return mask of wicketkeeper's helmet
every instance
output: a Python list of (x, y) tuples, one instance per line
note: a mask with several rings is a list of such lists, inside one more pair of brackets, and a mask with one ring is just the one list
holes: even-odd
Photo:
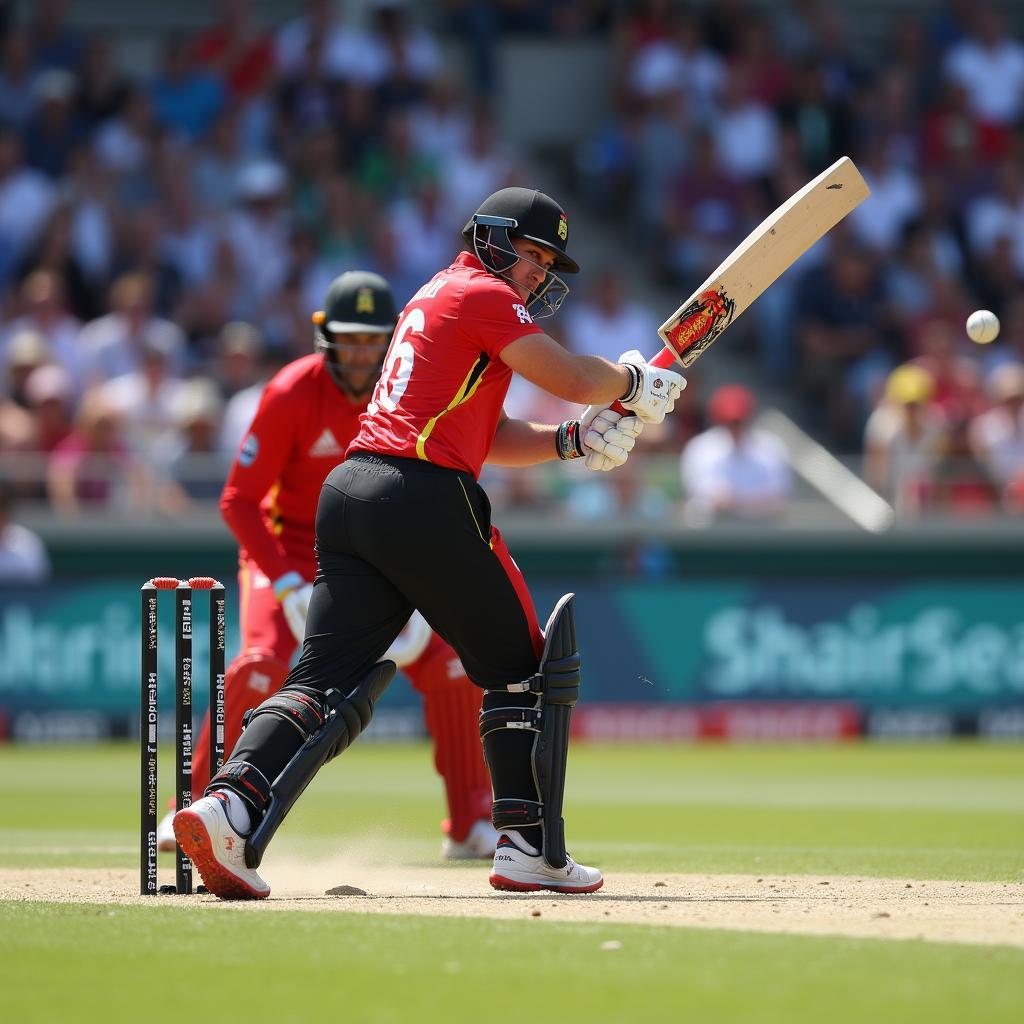
[[(344, 392), (354, 398), (362, 397), (370, 391), (378, 378), (397, 319), (395, 300), (388, 282), (378, 274), (366, 271), (348, 271), (335, 278), (328, 288), (323, 309), (312, 314), (315, 326), (314, 349), (325, 356), (325, 363), (335, 382)], [(385, 336), (380, 346), (375, 373), (361, 367), (358, 374), (366, 380), (357, 386), (352, 380), (352, 372), (339, 358), (349, 346), (337, 335), (380, 334)]]

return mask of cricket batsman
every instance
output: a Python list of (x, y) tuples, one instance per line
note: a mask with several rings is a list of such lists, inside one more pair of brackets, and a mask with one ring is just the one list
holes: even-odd
[[(263, 899), (271, 889), (257, 871), (272, 837), (317, 772), (361, 736), (396, 668), (385, 655), (414, 608), (454, 646), (469, 677), (483, 693), (480, 732), (493, 789), (492, 822), (499, 834), (489, 881), (496, 890), (591, 893), (603, 886), (601, 870), (577, 863), (568, 852), (562, 815), (571, 714), (582, 688), (573, 593), (560, 598), (542, 630), (524, 579), (492, 521), (489, 499), (477, 481), (484, 461), (511, 467), (579, 457), (594, 471), (623, 465), (644, 423), (661, 423), (686, 384), (678, 373), (649, 364), (638, 350), (626, 351), (618, 363), (568, 352), (534, 323), (534, 317), (555, 312), (569, 289), (561, 277), (579, 270), (567, 251), (569, 220), (555, 200), (535, 189), (502, 188), (484, 201), (464, 228), (465, 250), (424, 284), (405, 307), (369, 405), (345, 459), (324, 481), (316, 517), (318, 567), (302, 654), (282, 688), (256, 709), (239, 741), (201, 799), (174, 816), (174, 832), (211, 892), (226, 899)], [(560, 399), (590, 406), (581, 417), (556, 425), (513, 420), (502, 408), (514, 372)]]
[[(224, 519), (240, 544), (239, 573), (241, 651), (227, 670), (225, 680), (225, 749), (230, 751), (239, 740), (245, 711), (259, 706), (283, 686), (296, 645), (302, 645), (316, 565), (314, 523), (323, 480), (341, 462), (376, 383), (398, 318), (389, 283), (373, 272), (349, 271), (336, 278), (328, 288), (323, 310), (314, 313), (315, 352), (287, 365), (271, 379), (229, 474), (219, 503)], [(449, 811), (441, 853), (449, 860), (492, 857), (498, 837), (490, 821), (491, 789), (477, 728), (483, 693), (469, 682), (458, 656), (415, 611), (385, 656), (403, 670), (423, 698), (426, 725), (434, 743), (434, 764), (444, 783)], [(194, 752), (193, 791), (200, 794), (210, 781), (210, 723), (208, 714)], [(158, 839), (160, 850), (175, 849), (170, 812), (161, 823)]]

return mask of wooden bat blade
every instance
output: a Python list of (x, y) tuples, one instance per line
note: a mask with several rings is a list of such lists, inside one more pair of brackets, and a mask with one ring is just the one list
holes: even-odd
[(666, 348), (651, 362), (666, 368), (676, 360), (688, 368), (717, 338), (740, 315), (803, 254), (870, 194), (870, 190), (852, 160), (844, 156), (798, 191), (755, 228), (696, 291), (658, 330)]

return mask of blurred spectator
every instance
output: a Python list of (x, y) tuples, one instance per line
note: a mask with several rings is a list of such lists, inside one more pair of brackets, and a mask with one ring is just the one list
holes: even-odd
[(21, 136), (13, 129), (0, 124), (0, 288), (7, 284), (14, 267), (38, 236), (51, 210), (56, 198), (54, 186), (42, 173), (25, 165)]
[(119, 206), (133, 207), (154, 201), (156, 190), (152, 175), (155, 151), (159, 130), (148, 93), (140, 87), (132, 87), (117, 114), (99, 125), (94, 136), (94, 149), (99, 167), (111, 180), (113, 193)]
[(834, 245), (825, 266), (810, 270), (801, 281), (797, 303), (797, 328), (801, 354), (798, 365), (808, 412), (818, 418), (817, 427), (826, 429), (835, 440), (852, 445), (860, 431), (863, 412), (873, 404), (876, 387), (892, 365), (894, 339), (884, 333), (889, 321), (887, 302), (880, 269), (861, 248), (842, 242)]
[(929, 372), (918, 366), (905, 365), (897, 368), (888, 377), (883, 398), (868, 420), (865, 429), (865, 477), (868, 483), (892, 503), (898, 515), (911, 517), (919, 515), (934, 502), (936, 468), (947, 444), (947, 423), (938, 408), (932, 404), (933, 382)]
[(63, 183), (63, 193), (67, 204), (71, 210), (69, 250), (85, 276), (88, 288), (87, 296), (82, 296), (83, 307), (79, 315), (85, 318), (91, 318), (100, 314), (97, 300), (104, 290), (103, 286), (108, 278), (113, 257), (114, 237), (114, 202), (109, 180), (101, 171), (91, 144), (82, 144), (72, 152), (69, 164), (69, 173)]
[(31, 36), (34, 65), (39, 69), (56, 68), (72, 71), (78, 66), (82, 50), (82, 42), (78, 33), (67, 25), (68, 0), (35, 0), (29, 7), (32, 12), (29, 31)]
[(171, 36), (164, 42), (160, 71), (150, 85), (155, 116), (163, 127), (190, 140), (201, 138), (224, 105), (225, 97), (221, 81), (213, 74), (191, 66), (185, 42), (179, 37)]
[(737, 33), (738, 42), (730, 62), (730, 75), (740, 70), (747, 79), (752, 95), (770, 107), (776, 107), (792, 92), (792, 69), (781, 56), (777, 40), (769, 23), (757, 15), (753, 15), (743, 22)]
[(566, 307), (563, 325), (568, 346), (573, 351), (601, 356), (615, 363), (624, 351), (634, 348), (653, 351), (658, 344), (657, 329), (659, 325), (646, 306), (627, 297), (625, 282), (620, 270), (608, 268), (597, 271), (585, 296), (574, 297), (571, 305)]
[(369, 244), (366, 225), (369, 201), (359, 190), (349, 176), (339, 174), (333, 176), (326, 184), (323, 213), (316, 227), (319, 254), (334, 274), (358, 265)]
[(4, 375), (0, 394), (6, 394), (18, 405), (24, 408), (28, 404), (25, 393), (25, 386), (29, 377), (35, 369), (53, 362), (53, 355), (44, 335), (28, 327), (9, 332), (3, 347)]
[(0, 585), (25, 584), (37, 584), (47, 579), (51, 571), (49, 559), (41, 539), (32, 531), (13, 520), (16, 496), (14, 486), (8, 481), (0, 478)]
[(292, 229), (292, 217), (286, 202), (288, 181), (286, 171), (278, 162), (263, 161), (250, 164), (240, 172), (237, 183), (238, 206), (228, 213), (225, 223), (225, 238), (230, 246), (238, 276), (235, 302), (236, 308), (257, 308), (271, 299), (287, 278), (289, 270), (289, 241)]
[[(311, 132), (329, 130), (334, 118), (339, 83), (327, 75), (323, 68), (322, 52), (324, 45), (324, 39), (316, 37), (309, 41), (306, 58), (295, 72), (282, 77), (276, 92), (278, 134), (286, 140), (290, 137), (301, 139)], [(288, 142), (284, 140), (282, 147), (287, 152)]]
[(441, 189), (436, 179), (428, 178), (421, 183), (412, 196), (393, 205), (389, 215), (389, 228), (396, 243), (395, 254), (401, 277), (406, 280), (422, 282), (431, 279), (437, 267), (448, 265), (457, 250), (457, 236), (450, 217), (444, 207)]
[(233, 321), (224, 325), (217, 339), (211, 368), (213, 377), (223, 398), (229, 398), (261, 381), (264, 373), (263, 360), (265, 346), (261, 333), (251, 324), (241, 321)]
[(958, 417), (946, 423), (946, 436), (941, 455), (934, 469), (935, 506), (945, 514), (958, 519), (974, 518), (991, 516), (995, 506), (993, 489), (987, 472), (975, 456), (970, 443), (970, 420), (964, 417)]
[(755, 520), (776, 517), (784, 511), (791, 494), (791, 475), (786, 448), (776, 437), (752, 425), (757, 402), (750, 390), (738, 385), (728, 385), (715, 390), (708, 403), (708, 417), (714, 426), (692, 439), (683, 450), (681, 464), (687, 520), (696, 526), (717, 519)]
[(714, 120), (711, 130), (719, 164), (724, 173), (742, 182), (766, 178), (775, 166), (779, 143), (777, 123), (771, 109), (757, 96), (746, 69), (734, 67), (730, 72), (723, 91), (721, 109)]
[(469, 118), (456, 81), (447, 74), (441, 74), (434, 79), (424, 100), (409, 112), (410, 131), (417, 149), (438, 163), (451, 153), (464, 151), (468, 143), (470, 129)]
[(36, 168), (56, 181), (67, 173), (71, 151), (85, 138), (85, 125), (79, 120), (76, 110), (76, 79), (70, 72), (58, 69), (52, 69), (39, 74), (34, 85), (35, 109), (24, 130), (25, 156), (27, 164)]
[(993, 404), (991, 409), (975, 418), (970, 426), (970, 444), (978, 459), (985, 467), (1000, 496), (1004, 509), (1015, 514), (1024, 514), (1024, 364), (1008, 363), (994, 370), (988, 383), (988, 391)]
[(87, 39), (84, 52), (78, 68), (77, 112), (82, 123), (90, 130), (117, 114), (128, 97), (131, 86), (127, 77), (118, 66), (115, 52), (110, 39), (105, 34), (95, 33)]
[(12, 28), (6, 32), (0, 44), (0, 122), (11, 126), (19, 131), (23, 130), (31, 115), (36, 102), (34, 88), (36, 73), (32, 65), (32, 52), (30, 39), (26, 31), (19, 28)]
[(421, 100), (425, 94), (429, 83), (442, 69), (441, 53), (431, 34), (422, 25), (414, 23), (403, 0), (371, 0), (372, 18), (372, 30), (366, 54), (369, 80), (375, 85), (385, 108), (410, 105)]
[(139, 369), (113, 378), (100, 386), (100, 394), (107, 405), (118, 418), (123, 429), (125, 438), (132, 451), (148, 462), (152, 459), (161, 436), (175, 427), (179, 399), (185, 384), (172, 374), (169, 363), (171, 354), (169, 338), (155, 334), (141, 339), (140, 364)]
[(141, 465), (131, 457), (123, 434), (121, 421), (100, 391), (86, 392), (75, 417), (73, 431), (52, 450), (47, 469), (47, 489), (50, 502), (55, 512), (64, 517), (75, 517), (86, 511), (125, 511), (145, 505), (149, 490), (148, 476)]
[(692, 158), (685, 171), (672, 181), (666, 214), (662, 219), (666, 236), (662, 270), (672, 282), (701, 280), (731, 252), (741, 231), (739, 193), (738, 184), (719, 168), (713, 142), (709, 135), (699, 134), (694, 138)]
[[(672, 12), (659, 28), (650, 23), (640, 33), (630, 66), (626, 70), (628, 87), (631, 93), (642, 101), (650, 101), (671, 95), (681, 96), (710, 121), (727, 78), (723, 62), (705, 43), (705, 38), (695, 17)], [(641, 28), (636, 23), (633, 30)]]
[(503, 187), (513, 184), (519, 169), (510, 150), (499, 138), (493, 111), (485, 106), (479, 106), (472, 112), (466, 148), (450, 154), (440, 169), (447, 209), (454, 222), (464, 222), (472, 211), (473, 196), (486, 196)]
[(52, 270), (38, 270), (29, 274), (24, 280), (18, 293), (17, 316), (9, 323), (0, 338), (0, 351), (8, 350), (12, 339), (26, 331), (41, 335), (52, 356), (71, 376), (76, 392), (84, 386), (87, 366), (86, 354), (81, 341), (82, 323), (66, 309), (62, 279)]
[(186, 176), (166, 174), (161, 183), (161, 196), (159, 208), (164, 217), (159, 224), (159, 253), (182, 289), (197, 288), (212, 279), (216, 271), (218, 249), (220, 242), (217, 222), (212, 218), (202, 215)]
[(138, 206), (131, 216), (121, 220), (118, 231), (112, 271), (115, 277), (130, 274), (145, 278), (150, 284), (152, 309), (158, 316), (171, 317), (174, 313), (181, 293), (182, 283), (180, 274), (165, 248), (163, 231), (168, 209), (155, 203)]
[(163, 513), (173, 516), (182, 513), (194, 501), (214, 502), (219, 498), (230, 462), (218, 448), (223, 412), (223, 403), (214, 382), (201, 378), (195, 378), (184, 383), (176, 395), (174, 413), (174, 429), (161, 437), (152, 453), (160, 480), (158, 502)]
[[(221, 452), (233, 458), (247, 433), (259, 404), (266, 383), (282, 363), (266, 350), (261, 337), (248, 323), (227, 324), (221, 335), (220, 343), (222, 372), (218, 376), (222, 395), (230, 395), (225, 406), (218, 446)], [(251, 376), (250, 382), (238, 390), (231, 390), (242, 381)], [(240, 368), (244, 366), (244, 377)]]
[(907, 225), (919, 212), (921, 205), (920, 185), (912, 173), (898, 162), (897, 154), (888, 137), (879, 135), (868, 142), (857, 164), (871, 190), (870, 202), (861, 203), (849, 216), (849, 223), (859, 240), (870, 249), (882, 254), (888, 254), (894, 251)]
[(72, 426), (73, 390), (71, 379), (59, 365), (48, 364), (37, 367), (29, 375), (25, 384), (25, 400), (34, 422), (33, 450), (48, 454), (69, 435)]
[[(424, 180), (436, 174), (437, 169), (432, 161), (416, 149), (410, 129), (408, 116), (404, 112), (394, 111), (387, 117), (385, 137), (367, 150), (359, 164), (356, 176), (359, 186), (379, 201), (386, 203), (410, 197)], [(480, 177), (502, 173), (505, 165), (495, 166), (499, 158), (494, 148), (492, 125), (488, 119), (474, 131), (465, 161), (472, 161), (468, 170), (461, 164), (461, 154), (451, 154), (453, 166), (446, 169), (445, 178), (450, 191), (467, 184), (465, 180), (475, 170)], [(472, 190), (462, 195), (489, 195), (485, 188), (483, 192)]]
[(62, 202), (54, 206), (36, 242), (24, 256), (19, 266), (19, 275), (49, 273), (59, 281), (61, 302), (66, 301), (69, 312), (78, 319), (86, 319), (97, 315), (99, 303), (94, 287), (76, 253), (73, 243), (74, 209), (71, 204)]
[(247, 161), (239, 130), (237, 112), (227, 107), (214, 121), (206, 138), (202, 140), (195, 150), (190, 170), (189, 181), (194, 200), (200, 209), (212, 215), (223, 213), (236, 201), (241, 177)]
[(1010, 125), (1024, 113), (1024, 46), (1006, 36), (1002, 18), (990, 7), (983, 5), (975, 12), (972, 35), (952, 47), (945, 58), (945, 74), (965, 88), (972, 112), (980, 121), (996, 125)]
[(847, 150), (851, 128), (848, 106), (829, 96), (823, 67), (817, 60), (808, 57), (794, 70), (793, 89), (779, 107), (779, 124), (795, 134), (804, 167), (825, 169), (833, 161), (836, 154)]
[(986, 258), (1003, 238), (1012, 248), (1017, 274), (1024, 279), (1024, 177), (1024, 161), (1007, 159), (996, 168), (993, 191), (982, 195), (969, 205), (966, 212), (967, 237), (971, 252), (976, 258)]
[(985, 404), (982, 392), (979, 366), (974, 359), (958, 351), (958, 341), (963, 335), (963, 327), (954, 327), (947, 321), (935, 319), (925, 322), (917, 334), (919, 355), (909, 363), (926, 371), (931, 381), (929, 400), (951, 422), (969, 419), (981, 411)]
[(217, 0), (218, 21), (196, 37), (191, 48), (191, 56), (197, 66), (206, 69), (223, 81), (233, 99), (240, 100), (250, 99), (263, 91), (268, 83), (274, 67), (274, 53), (272, 36), (255, 21), (250, 0)]
[(81, 330), (80, 341), (90, 382), (94, 384), (136, 371), (142, 366), (144, 350), (148, 347), (165, 349), (173, 373), (179, 377), (185, 369), (185, 339), (180, 327), (153, 314), (153, 281), (142, 273), (127, 273), (116, 279), (110, 289), (110, 313), (87, 324)]
[(367, 33), (345, 23), (342, 19), (343, 0), (306, 0), (303, 14), (289, 21), (278, 31), (275, 41), (275, 58), (278, 74), (284, 78), (295, 77), (303, 73), (313, 53), (311, 46), (316, 46), (316, 70), (327, 79), (354, 78), (365, 82), (370, 76), (366, 58), (369, 41)]
[(29, 412), (0, 392), (0, 453), (30, 451), (34, 438), (34, 421)]

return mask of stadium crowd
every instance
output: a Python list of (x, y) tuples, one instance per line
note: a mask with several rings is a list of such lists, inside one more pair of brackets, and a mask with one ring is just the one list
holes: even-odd
[[(992, 5), (954, 0), (924, 16), (893, 17), (885, 43), (872, 54), (855, 45), (842, 5), (806, 0), (768, 9), (737, 0), (692, 7), (656, 0), (631, 6), (617, 24), (615, 109), (602, 132), (579, 149), (575, 178), (592, 204), (631, 233), (634, 251), (650, 253), (649, 272), (687, 295), (761, 219), (840, 154), (853, 156), (872, 189), (872, 197), (773, 285), (730, 332), (730, 348), (743, 343), (761, 375), (788, 393), (803, 425), (835, 451), (865, 453), (865, 473), (904, 517), (941, 511), (966, 516), (1024, 512), (1024, 412), (1024, 48)], [(964, 321), (974, 308), (991, 308), (1003, 321), (1000, 339), (983, 349), (967, 340)]]
[[(660, 281), (686, 293), (769, 211), (841, 152), (854, 156), (873, 189), (872, 199), (765, 294), (729, 334), (779, 387), (788, 388), (807, 429), (843, 452), (866, 449), (865, 474), (907, 516), (940, 507), (975, 514), (1024, 510), (1024, 50), (987, 5), (952, 2), (931, 20), (894, 21), (886, 48), (868, 61), (851, 42), (839, 5), (807, 0), (768, 10), (732, 0), (692, 8), (663, 0), (640, 3), (447, 3), (425, 13), (395, 0), (372, 0), (365, 25), (330, 0), (308, 0), (303, 14), (281, 25), (263, 24), (247, 0), (221, 0), (207, 29), (159, 37), (159, 59), (148, 76), (127, 73), (110, 38), (72, 30), (65, 0), (36, 0), (25, 21), (6, 24), (0, 46), (0, 459), (19, 496), (47, 500), (62, 515), (107, 508), (177, 511), (215, 496), (270, 372), (311, 349), (311, 317), (333, 275), (356, 266), (385, 274), (401, 303), (459, 248), (458, 231), (481, 196), (521, 178), (520, 158), (496, 134), (494, 60), (472, 60), (464, 82), (445, 64), (445, 36), (485, 57), (503, 30), (607, 37), (614, 55), (613, 108), (606, 129), (580, 147), (565, 204), (583, 206), (620, 228)], [(654, 452), (683, 451), (682, 491), (714, 515), (777, 516), (785, 506), (789, 477), (766, 469), (772, 492), (742, 508), (698, 480), (699, 472), (750, 476), (749, 431), (735, 426), (754, 409), (734, 391), (716, 406), (695, 382)], [(593, 269), (551, 328), (568, 346), (616, 358), (623, 348), (650, 346), (658, 322), (651, 310), (629, 300), (622, 277), (607, 267)], [(583, 514), (626, 505), (662, 515), (681, 483), (639, 478), (624, 475), (611, 496), (581, 487), (496, 487), (505, 502), (567, 501)], [(981, 305), (1000, 315), (1003, 335), (984, 350), (965, 341), (964, 319)], [(509, 395), (514, 410), (551, 419), (527, 388)]]

